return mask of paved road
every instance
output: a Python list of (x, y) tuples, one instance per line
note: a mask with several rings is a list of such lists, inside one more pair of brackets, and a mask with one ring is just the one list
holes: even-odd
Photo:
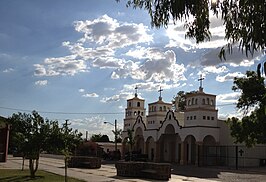
[[(261, 168), (255, 171), (251, 169), (241, 170), (237, 171), (233, 170), (229, 170), (218, 168), (200, 168), (192, 166), (179, 166), (173, 165), (172, 175), (171, 176), (170, 182), (182, 182), (186, 181), (191, 182), (209, 182), (213, 181), (242, 182), (261, 182), (266, 181), (266, 168)], [(120, 177), (116, 176), (116, 170), (114, 164), (102, 164), (102, 167), (99, 169), (88, 169), (68, 168), (68, 176), (84, 180), (90, 182), (142, 182), (155, 181), (153, 180), (143, 179), (139, 179)], [(60, 157), (56, 159), (55, 158), (41, 157), (40, 160), (39, 169), (62, 175), (64, 175), (64, 161)], [(22, 162), (21, 158), (16, 158), (9, 156), (7, 163), (0, 163), (0, 168), (21, 169)], [(26, 163), (25, 168), (28, 168), (27, 160)]]

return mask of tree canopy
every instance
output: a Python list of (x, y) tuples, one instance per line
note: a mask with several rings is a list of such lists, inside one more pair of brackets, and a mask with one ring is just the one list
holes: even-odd
[(25, 157), (29, 159), (29, 165), (31, 177), (35, 177), (35, 174), (38, 169), (38, 163), (40, 154), (42, 151), (46, 151), (54, 153), (61, 153), (67, 147), (70, 152), (74, 150), (76, 145), (81, 141), (81, 134), (71, 128), (66, 128), (68, 129), (66, 132), (64, 125), (61, 129), (57, 121), (53, 121), (45, 119), (41, 116), (35, 110), (30, 114), (24, 113), (20, 113), (14, 114), (8, 118), (8, 122), (11, 124), (10, 141), (11, 147), (19, 152)]
[(242, 78), (234, 78), (234, 85), (232, 89), (235, 91), (240, 91), (241, 94), (238, 100), (237, 107), (238, 108), (244, 111), (244, 116), (241, 120), (234, 117), (227, 120), (230, 126), (231, 130), (231, 134), (235, 139), (235, 143), (245, 143), (248, 148), (256, 144), (266, 144), (266, 89), (264, 83), (264, 78), (259, 75), (253, 71), (247, 71), (246, 77)]
[[(266, 1), (260, 0), (256, 1), (252, 0), (202, 0), (198, 1), (182, 0), (127, 0), (127, 7), (140, 8), (147, 10), (151, 18), (151, 25), (156, 28), (167, 27), (171, 19), (175, 23), (180, 20), (185, 23), (186, 33), (186, 37), (195, 39), (197, 43), (210, 40), (211, 36), (210, 27), (210, 15), (211, 11), (215, 15), (221, 17), (222, 21), (225, 26), (225, 38), (228, 42), (228, 50), (231, 54), (233, 44), (238, 43), (241, 50), (245, 52), (247, 56), (249, 52), (253, 55), (254, 51), (265, 49), (266, 37)], [(220, 54), (220, 58), (225, 58), (225, 47), (222, 47)], [(121, 0), (115, 0), (119, 2)]]

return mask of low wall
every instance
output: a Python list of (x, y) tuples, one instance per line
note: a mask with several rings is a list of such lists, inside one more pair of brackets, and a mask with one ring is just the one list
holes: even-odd
[(68, 162), (68, 167), (83, 168), (91, 168), (89, 169), (101, 168), (101, 158), (95, 157), (79, 156), (74, 156), (70, 157), (70, 158)]
[(171, 165), (168, 163), (162, 163), (144, 162), (140, 162), (132, 161), (130, 162), (118, 161), (115, 166), (117, 170), (117, 174), (118, 176), (129, 177), (138, 177), (155, 179), (164, 180), (169, 180), (167, 179), (171, 178)]

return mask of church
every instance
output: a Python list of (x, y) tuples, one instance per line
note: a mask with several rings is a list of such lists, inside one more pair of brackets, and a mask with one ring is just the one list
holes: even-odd
[[(261, 160), (266, 159), (266, 147), (261, 148), (261, 150), (257, 150), (251, 151), (243, 145), (237, 145), (233, 143), (233, 139), (230, 135), (230, 129), (224, 120), (218, 120), (218, 110), (216, 107), (216, 95), (205, 93), (201, 83), (199, 89), (195, 92), (186, 95), (186, 109), (182, 112), (179, 110), (177, 97), (174, 104), (163, 101), (160, 88), (160, 95), (157, 101), (148, 104), (148, 114), (146, 113), (145, 100), (138, 97), (137, 89), (134, 98), (128, 99), (125, 111), (124, 126), (122, 134), (123, 141), (122, 146), (122, 158), (130, 150), (127, 142), (128, 138), (128, 130), (132, 130), (134, 141), (132, 151), (137, 151), (142, 154), (146, 154), (149, 161), (158, 162), (168, 162), (183, 165), (222, 165), (233, 166), (237, 165), (244, 166), (260, 166)], [(249, 160), (248, 156), (258, 155), (258, 159)]]

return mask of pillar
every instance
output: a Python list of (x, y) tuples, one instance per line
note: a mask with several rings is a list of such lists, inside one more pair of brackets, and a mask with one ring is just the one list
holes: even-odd
[(180, 164), (182, 165), (186, 165), (187, 163), (187, 156), (186, 152), (187, 154), (186, 149), (186, 142), (182, 142), (181, 145), (181, 151), (180, 149), (181, 153)]

